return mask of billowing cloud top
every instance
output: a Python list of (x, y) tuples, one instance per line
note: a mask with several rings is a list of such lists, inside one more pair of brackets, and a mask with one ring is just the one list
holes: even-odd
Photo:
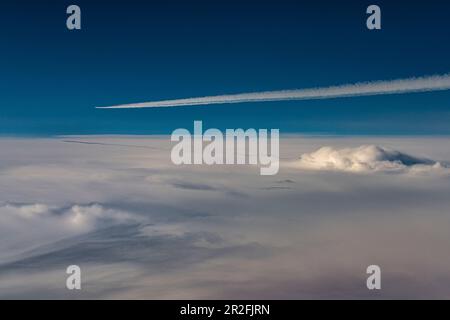
[(296, 164), (303, 169), (316, 170), (329, 170), (351, 172), (415, 172), (426, 171), (434, 169), (445, 169), (442, 163), (428, 159), (413, 156), (394, 150), (387, 149), (376, 145), (364, 145), (356, 148), (349, 148), (337, 149), (330, 147), (323, 147), (314, 152), (303, 154), (300, 159)]

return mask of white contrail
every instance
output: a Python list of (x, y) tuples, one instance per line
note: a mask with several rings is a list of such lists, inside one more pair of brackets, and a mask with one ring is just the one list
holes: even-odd
[(303, 89), (258, 92), (235, 94), (211, 96), (192, 98), (155, 101), (141, 103), (125, 104), (98, 108), (141, 108), (174, 107), (216, 104), (254, 102), (294, 100), (328, 99), (343, 97), (362, 96), (406, 93), (435, 91), (446, 90), (450, 90), (450, 74), (438, 75), (383, 81), (365, 82), (335, 86)]

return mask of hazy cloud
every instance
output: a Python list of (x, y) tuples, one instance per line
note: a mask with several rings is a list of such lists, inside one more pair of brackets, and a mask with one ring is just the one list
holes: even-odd
[[(291, 137), (281, 139), (280, 151), (285, 159), (277, 176), (260, 176), (257, 168), (246, 166), (185, 166), (181, 168), (170, 163), (170, 139), (150, 138), (102, 137), (100, 146), (98, 137), (75, 138), (89, 144), (65, 143), (55, 139), (0, 139), (0, 191), (0, 298), (7, 298), (203, 298), (385, 298), (450, 297), (450, 259), (447, 255), (450, 223), (449, 176), (434, 168), (439, 163), (431, 159), (450, 160), (450, 140), (445, 138), (309, 138)], [(365, 289), (366, 267), (371, 264), (380, 264), (383, 274), (383, 290), (376, 294)], [(73, 293), (65, 289), (65, 267), (79, 263), (83, 274), (82, 291)], [(298, 154), (304, 154), (320, 170), (299, 170)], [(428, 173), (418, 177), (408, 174), (347, 174), (351, 172), (386, 172), (409, 173), (421, 167)], [(130, 148), (125, 151), (116, 144), (147, 146), (151, 148)], [(332, 146), (315, 154), (324, 145)], [(323, 163), (331, 162), (333, 170)]]

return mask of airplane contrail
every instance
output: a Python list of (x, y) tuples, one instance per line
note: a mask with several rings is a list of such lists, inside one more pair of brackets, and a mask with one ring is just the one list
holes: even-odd
[(102, 109), (143, 108), (174, 107), (219, 104), (258, 102), (294, 100), (330, 99), (335, 98), (346, 97), (380, 95), (449, 90), (450, 88), (450, 74), (437, 75), (382, 81), (362, 82), (335, 86), (287, 90), (244, 93), (200, 97), (180, 99), (165, 100), (100, 107), (95, 107)]

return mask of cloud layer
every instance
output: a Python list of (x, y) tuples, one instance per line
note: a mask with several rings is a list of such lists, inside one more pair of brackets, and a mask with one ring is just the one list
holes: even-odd
[[(401, 161), (405, 167), (434, 166), (431, 161), (405, 155), (422, 155), (428, 159), (450, 160), (450, 138), (311, 138), (289, 137), (281, 139), (280, 146), (284, 161), (277, 176), (260, 176), (258, 168), (253, 166), (174, 166), (169, 160), (171, 145), (169, 137), (81, 137), (74, 139), (88, 143), (66, 143), (58, 139), (0, 139), (0, 279), (0, 298), (87, 298), (205, 299), (396, 298), (450, 298), (450, 258), (448, 254), (450, 219), (449, 177), (445, 174), (426, 174), (419, 177), (407, 174), (379, 174), (357, 175), (344, 172), (301, 170), (288, 164), (298, 161), (298, 156), (327, 145), (336, 151), (348, 149), (352, 157), (360, 145), (382, 145), (382, 150), (363, 151), (358, 160), (373, 165), (373, 161)], [(373, 293), (365, 287), (367, 265), (376, 264), (382, 268), (382, 291)], [(66, 267), (73, 264), (80, 265), (82, 272), (82, 291), (65, 290)]]
[(377, 95), (435, 91), (446, 90), (450, 89), (450, 74), (429, 76), (393, 80), (365, 82), (335, 86), (305, 89), (258, 92), (236, 94), (212, 96), (201, 97), (182, 99), (167, 100), (128, 104), (104, 107), (96, 107), (109, 109), (116, 108), (144, 108), (167, 107), (176, 107), (202, 105), (239, 103), (272, 101), (295, 100), (327, 99), (345, 97)]
[(418, 157), (412, 156), (408, 154), (374, 145), (365, 145), (354, 148), (350, 148), (336, 149), (332, 147), (323, 147), (311, 153), (306, 153), (301, 156), (299, 161), (295, 163), (300, 168), (312, 170), (328, 170), (365, 173), (366, 172), (407, 172), (411, 173), (428, 171), (433, 170), (444, 169), (444, 167), (440, 162)]

